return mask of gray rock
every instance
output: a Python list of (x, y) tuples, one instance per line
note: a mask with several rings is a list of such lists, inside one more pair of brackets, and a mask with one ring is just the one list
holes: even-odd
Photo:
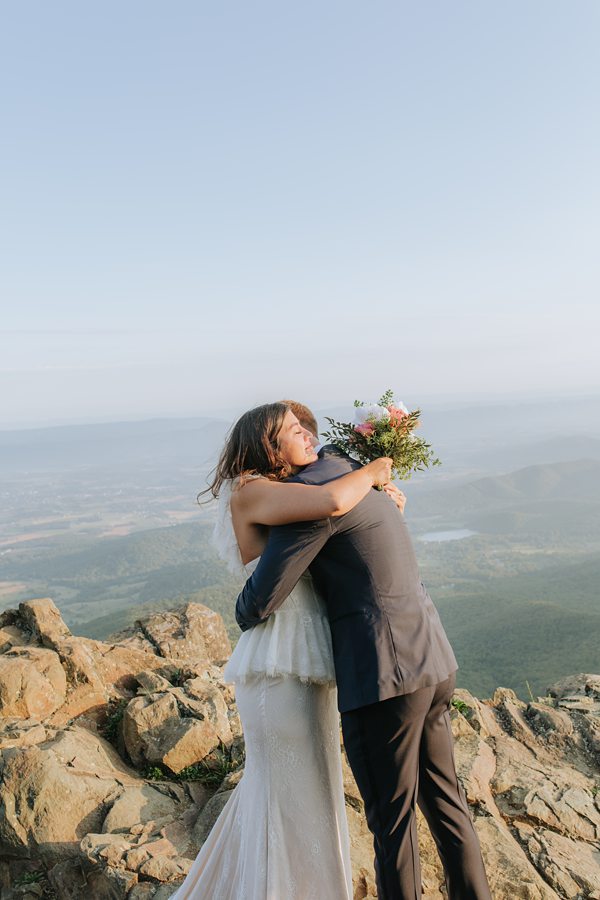
[(156, 885), (149, 882), (139, 882), (133, 886), (127, 896), (127, 900), (150, 900), (156, 896)]
[(215, 794), (208, 802), (200, 814), (193, 828), (193, 837), (196, 844), (199, 848), (204, 842), (212, 827), (234, 791), (230, 790)]
[(104, 868), (91, 868), (87, 874), (87, 884), (84, 896), (98, 900), (126, 900), (131, 890), (138, 882), (138, 874), (108, 866)]
[(51, 885), (54, 889), (60, 900), (81, 900), (85, 895), (85, 890), (87, 881), (79, 859), (69, 859), (58, 863), (48, 871), (48, 879)]

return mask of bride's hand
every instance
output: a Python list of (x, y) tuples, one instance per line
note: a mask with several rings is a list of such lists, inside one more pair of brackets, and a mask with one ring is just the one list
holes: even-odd
[(390, 481), (391, 477), (392, 459), (387, 457), (381, 457), (367, 464), (364, 468), (368, 471), (372, 478), (374, 486), (382, 486)]
[(402, 491), (395, 485), (391, 481), (383, 485), (383, 489), (390, 498), (394, 501), (401, 513), (403, 513), (406, 502), (406, 497)]

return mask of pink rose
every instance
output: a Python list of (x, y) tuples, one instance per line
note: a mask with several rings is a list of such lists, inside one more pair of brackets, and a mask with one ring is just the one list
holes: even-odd
[(373, 424), (369, 422), (366, 422), (362, 424), (356, 425), (354, 430), (358, 433), (366, 437), (367, 437), (373, 434), (375, 430), (375, 428)]
[(388, 409), (390, 416), (390, 420), (393, 425), (400, 425), (405, 418), (406, 418), (408, 414), (404, 408), (389, 406)]

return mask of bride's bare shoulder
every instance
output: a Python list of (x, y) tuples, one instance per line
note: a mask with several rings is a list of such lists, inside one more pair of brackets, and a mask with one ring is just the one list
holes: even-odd
[(232, 486), (231, 502), (234, 507), (242, 507), (253, 499), (265, 494), (276, 482), (264, 476), (251, 474), (237, 478)]

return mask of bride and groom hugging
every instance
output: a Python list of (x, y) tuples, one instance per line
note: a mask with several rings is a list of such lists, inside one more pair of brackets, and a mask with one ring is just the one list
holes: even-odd
[(479, 845), (455, 770), (449, 714), (457, 664), (435, 608), (421, 580), (403, 513), (403, 495), (389, 482), (391, 460), (383, 458), (362, 466), (331, 446), (317, 447), (315, 416), (302, 405), (285, 401), (252, 409), (238, 420), (227, 439), (210, 490), (219, 500), (215, 539), (219, 554), (234, 568), (249, 576), (236, 604), (236, 618), (243, 632), (225, 670), (225, 680), (234, 684), (246, 744), (246, 763), (243, 775), (174, 898), (189, 900), (352, 900), (352, 879), (343, 787), (337, 702), (347, 757), (365, 805), (366, 820), (373, 834), (378, 895), (383, 900), (419, 900), (421, 886), (415, 814), (417, 802), (426, 818), (442, 861), (450, 899), (491, 898)]

